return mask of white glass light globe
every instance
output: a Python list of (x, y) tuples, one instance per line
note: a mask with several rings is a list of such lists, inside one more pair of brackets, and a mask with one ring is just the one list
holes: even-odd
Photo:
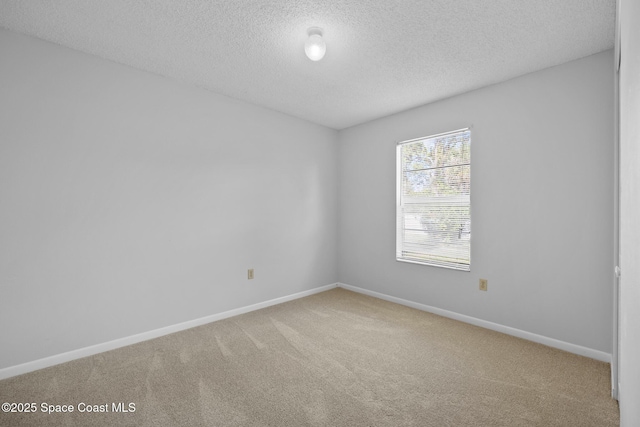
[(321, 33), (315, 32), (312, 33), (310, 29), (309, 33), (309, 37), (305, 44), (305, 52), (309, 59), (313, 61), (317, 61), (321, 60), (324, 56), (326, 52), (326, 44), (323, 39)]

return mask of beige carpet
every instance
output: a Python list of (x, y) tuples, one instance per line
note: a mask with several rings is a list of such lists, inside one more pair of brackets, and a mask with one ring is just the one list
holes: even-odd
[[(619, 425), (618, 406), (610, 397), (609, 365), (481, 328), (340, 289), (330, 291), (76, 361), (0, 381), (1, 402), (36, 402), (36, 414), (0, 413), (0, 426), (402, 426), (615, 426)], [(74, 405), (74, 413), (41, 413), (42, 403)], [(78, 412), (80, 403), (107, 407), (107, 413)], [(113, 403), (135, 404), (135, 412), (113, 413)]]

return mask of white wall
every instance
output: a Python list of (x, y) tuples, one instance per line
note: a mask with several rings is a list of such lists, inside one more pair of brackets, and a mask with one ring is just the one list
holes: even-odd
[[(0, 369), (22, 363), (305, 290), (338, 281), (610, 353), (611, 334), (612, 182), (613, 87), (612, 52), (606, 52), (339, 132), (28, 37), (0, 29), (0, 323)], [(395, 262), (395, 143), (403, 140), (472, 125), (473, 235), (471, 274)], [(477, 291), (479, 277), (489, 279), (489, 292)], [(246, 280), (246, 268), (256, 268), (256, 280)]]
[(640, 2), (636, 1), (622, 0), (620, 7), (621, 48), (620, 89), (620, 229), (620, 265), (621, 269), (619, 317), (620, 321), (619, 330), (620, 343), (619, 362), (619, 379), (620, 383), (619, 396), (622, 427), (638, 426), (640, 422), (640, 222), (640, 119), (640, 55), (640, 28), (636, 22), (640, 12)]
[[(207, 91), (0, 29), (0, 349), (0, 368), (6, 367), (321, 286), (337, 281), (337, 157), (336, 131), (217, 95)], [(255, 279), (248, 282), (246, 275), (249, 267), (255, 268)]]
[[(339, 132), (340, 162), (339, 277), (341, 282), (492, 322), (611, 354), (612, 307), (613, 147), (613, 68), (612, 51), (602, 53), (368, 123)], [(405, 263), (395, 261), (395, 145), (399, 141), (462, 128), (472, 125), (472, 264), (470, 273)], [(478, 278), (488, 278), (488, 292), (478, 291)]]

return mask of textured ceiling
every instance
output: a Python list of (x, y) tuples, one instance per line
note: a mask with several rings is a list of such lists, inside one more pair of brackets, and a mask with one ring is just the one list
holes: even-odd
[[(410, 108), (612, 48), (614, 37), (615, 0), (294, 0), (136, 0), (0, 0), (0, 26), (135, 67), (195, 84), (215, 92), (273, 109), (336, 129), (341, 129)], [(327, 51), (325, 58), (318, 62), (308, 61), (303, 50), (307, 27), (318, 26), (324, 28)]]

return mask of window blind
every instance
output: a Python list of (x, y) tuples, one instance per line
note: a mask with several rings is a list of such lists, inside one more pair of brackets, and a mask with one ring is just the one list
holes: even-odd
[(397, 229), (396, 260), (462, 270), (470, 271), (471, 216), (470, 195), (470, 128), (402, 142), (397, 145)]

